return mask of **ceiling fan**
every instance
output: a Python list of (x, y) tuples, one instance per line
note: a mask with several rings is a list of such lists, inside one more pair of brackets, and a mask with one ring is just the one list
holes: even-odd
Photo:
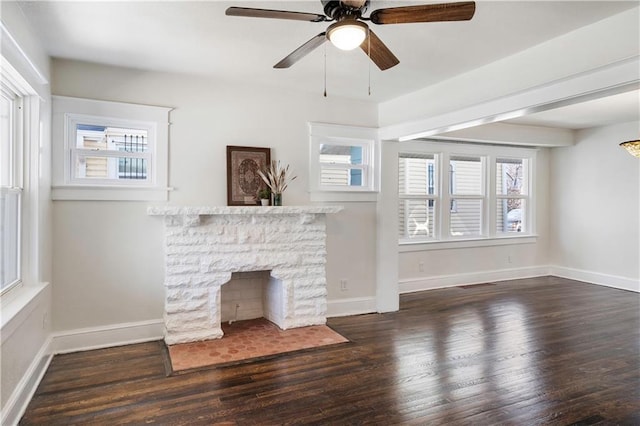
[(387, 8), (375, 10), (367, 17), (362, 16), (369, 6), (370, 0), (320, 0), (324, 8), (324, 15), (312, 13), (237, 7), (228, 7), (225, 15), (232, 16), (266, 18), (318, 22), (333, 22), (328, 28), (299, 47), (275, 65), (274, 68), (288, 68), (329, 39), (336, 47), (345, 50), (350, 50), (360, 47), (381, 70), (386, 70), (400, 63), (396, 57), (368, 26), (366, 20), (378, 25), (448, 21), (459, 21), (470, 20), (475, 12), (475, 2), (471, 1), (451, 3), (431, 4)]

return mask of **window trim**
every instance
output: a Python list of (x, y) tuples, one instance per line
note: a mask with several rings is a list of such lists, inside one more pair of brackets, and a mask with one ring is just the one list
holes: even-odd
[[(378, 136), (378, 129), (372, 128), (349, 126), (309, 122), (309, 189), (311, 201), (376, 201), (380, 186), (380, 146)], [(322, 166), (328, 164), (320, 161), (320, 144), (325, 144), (345, 146), (358, 146), (363, 148), (361, 165), (346, 165), (337, 164), (332, 166), (339, 168), (343, 167), (353, 169), (363, 169), (363, 180), (367, 183), (361, 187), (325, 185), (321, 185), (321, 174)]]
[[(402, 238), (398, 235), (398, 243), (402, 251), (409, 251), (498, 245), (536, 242), (535, 203), (535, 164), (537, 152), (536, 148), (513, 147), (434, 140), (402, 141), (398, 151), (398, 161), (403, 154), (414, 155), (432, 155), (438, 159), (435, 169), (436, 179), (440, 185), (436, 193), (436, 207), (439, 211), (435, 219), (434, 238)], [(450, 211), (442, 206), (448, 205), (453, 198), (469, 198), (464, 195), (451, 195), (450, 182), (444, 182), (440, 171), (444, 170), (443, 165), (449, 164), (449, 159), (457, 155), (478, 156), (483, 160), (482, 204), (481, 235), (467, 236), (449, 236), (450, 218)], [(505, 196), (501, 198), (521, 198), (525, 200), (525, 210), (522, 215), (527, 219), (528, 228), (522, 233), (497, 232), (495, 203), (499, 198), (495, 186), (496, 160), (509, 158), (520, 159), (527, 159), (527, 189), (525, 194), (514, 196)], [(398, 193), (399, 200), (408, 198)]]
[[(168, 201), (168, 169), (169, 115), (173, 108), (106, 101), (58, 96), (53, 96), (53, 167), (52, 200), (109, 200), (132, 201)], [(75, 125), (81, 122), (84, 124), (147, 129), (149, 133), (149, 152), (144, 155), (150, 160), (147, 171), (149, 178), (144, 182), (139, 181), (93, 180), (75, 178), (73, 172), (73, 159), (84, 150), (75, 147)], [(113, 156), (124, 157), (120, 152), (102, 152), (95, 155), (107, 157)], [(139, 154), (129, 153), (125, 157), (135, 157)]]

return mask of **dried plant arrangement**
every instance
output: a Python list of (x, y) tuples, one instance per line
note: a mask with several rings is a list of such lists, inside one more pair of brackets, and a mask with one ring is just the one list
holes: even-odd
[(282, 194), (287, 188), (289, 183), (297, 178), (297, 176), (289, 177), (289, 165), (282, 167), (279, 161), (272, 160), (269, 166), (262, 170), (258, 170), (258, 173), (262, 179), (271, 190), (272, 194)]

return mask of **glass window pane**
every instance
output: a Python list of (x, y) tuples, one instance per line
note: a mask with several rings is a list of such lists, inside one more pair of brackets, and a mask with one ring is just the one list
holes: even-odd
[(525, 210), (525, 200), (521, 199), (502, 199), (497, 200), (496, 213), (496, 228), (497, 232), (507, 233), (526, 232), (523, 214)]
[(481, 235), (482, 211), (483, 201), (479, 199), (454, 199), (455, 211), (452, 211), (450, 215), (450, 235), (455, 236), (477, 236)]
[(434, 220), (435, 200), (400, 200), (399, 205), (399, 238), (434, 238)]
[(131, 180), (147, 180), (147, 159), (143, 158), (119, 157), (109, 157), (89, 156), (77, 155), (75, 165), (75, 177), (85, 179)]
[(482, 160), (480, 157), (458, 156), (451, 156), (449, 173), (450, 191), (451, 195), (483, 195), (482, 186), (483, 181), (482, 170)]
[(113, 127), (81, 124), (76, 125), (76, 144), (77, 148), (81, 148), (102, 151), (143, 152), (148, 151), (148, 132), (144, 129), (130, 129), (118, 127)]
[(5, 288), (14, 283), (19, 279), (19, 236), (20, 192), (8, 190), (4, 188), (0, 190), (0, 255), (0, 290)]
[(13, 101), (3, 94), (0, 98), (1, 103), (0, 104), (0, 186), (13, 186), (13, 182), (11, 170), (13, 169), (11, 160), (12, 156), (12, 117)]
[(363, 147), (359, 146), (332, 145), (326, 144), (320, 144), (320, 162), (328, 164), (340, 164), (363, 165)]
[(501, 195), (523, 195), (527, 193), (526, 171), (527, 163), (527, 159), (496, 159), (496, 194)]
[(345, 186), (358, 187), (367, 185), (366, 176), (365, 176), (361, 168), (343, 168), (321, 167), (321, 186)]
[(406, 195), (433, 195), (436, 193), (435, 176), (435, 160), (434, 155), (411, 156), (407, 154), (402, 154), (399, 159), (399, 193)]

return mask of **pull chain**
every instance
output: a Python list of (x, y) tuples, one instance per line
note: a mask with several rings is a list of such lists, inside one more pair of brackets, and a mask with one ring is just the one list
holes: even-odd
[(371, 96), (371, 45), (370, 28), (367, 28), (368, 35), (367, 40), (368, 38), (368, 54), (369, 58), (368, 65), (368, 95)]
[(326, 50), (326, 42), (324, 45), (324, 96), (326, 99), (327, 95), (327, 64), (326, 57), (327, 59)]

